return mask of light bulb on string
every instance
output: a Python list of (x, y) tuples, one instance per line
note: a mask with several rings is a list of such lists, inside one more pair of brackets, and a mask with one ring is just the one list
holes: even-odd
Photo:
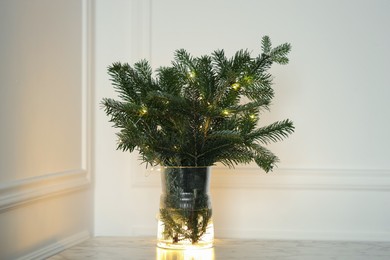
[(225, 116), (229, 116), (230, 115), (230, 111), (226, 109), (225, 108), (222, 112), (223, 115)]
[(240, 89), (240, 84), (236, 82), (237, 83), (232, 84), (231, 88), (232, 86), (232, 89), (236, 90), (236, 91)]
[(253, 82), (253, 77), (251, 76), (247, 76), (249, 75), (246, 76), (243, 78), (246, 83), (248, 84), (252, 84)]
[(141, 116), (146, 115), (148, 111), (146, 107), (142, 107), (139, 112)]
[(194, 79), (196, 75), (194, 71), (189, 71), (188, 74), (188, 76), (190, 79)]

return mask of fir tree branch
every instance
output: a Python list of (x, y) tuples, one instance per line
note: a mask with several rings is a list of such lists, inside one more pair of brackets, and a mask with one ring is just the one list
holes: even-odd
[(288, 61), (287, 56), (292, 46), (287, 43), (272, 48), (270, 37), (264, 36), (261, 42), (262, 53), (253, 59), (248, 50), (239, 50), (231, 58), (227, 58), (223, 50), (214, 51), (210, 56), (193, 57), (184, 49), (176, 51), (172, 65), (159, 68), (153, 78), (150, 63), (144, 60), (135, 63), (133, 67), (126, 63), (116, 62), (107, 68), (114, 88), (118, 93), (120, 101), (108, 98), (102, 99), (102, 105), (114, 127), (119, 128), (118, 139), (118, 149), (132, 151), (137, 148), (146, 163), (154, 164), (158, 163), (167, 165), (206, 166), (212, 165), (219, 161), (229, 166), (254, 161), (262, 168), (267, 171), (271, 170), (278, 158), (257, 143), (267, 144), (284, 139), (294, 131), (293, 123), (289, 120), (278, 121), (268, 126), (257, 128), (260, 111), (268, 110), (274, 94), (271, 74), (267, 72), (273, 63), (286, 64)]
[(259, 141), (265, 144), (268, 144), (272, 142), (275, 142), (283, 140), (283, 138), (287, 138), (289, 134), (293, 133), (294, 129), (293, 123), (290, 120), (286, 119), (287, 120), (279, 121), (275, 122), (267, 126), (254, 130), (252, 133), (248, 134), (248, 139)]

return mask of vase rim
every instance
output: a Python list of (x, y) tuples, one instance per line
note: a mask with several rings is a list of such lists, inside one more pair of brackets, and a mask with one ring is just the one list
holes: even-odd
[(170, 168), (178, 168), (176, 169), (185, 168), (209, 168), (212, 166), (161, 166), (161, 168), (169, 169)]

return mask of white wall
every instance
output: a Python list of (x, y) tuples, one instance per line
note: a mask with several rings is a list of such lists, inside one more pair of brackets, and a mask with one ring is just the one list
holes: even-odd
[[(96, 103), (103, 98), (116, 96), (106, 74), (107, 66), (116, 61), (133, 63), (141, 58), (150, 59), (154, 68), (170, 63), (174, 49), (184, 48), (195, 55), (208, 54), (215, 49), (225, 49), (229, 55), (240, 48), (249, 48), (255, 56), (259, 51), (261, 35), (269, 35), (275, 44), (290, 42), (293, 46), (289, 65), (273, 67), (276, 96), (270, 113), (264, 116), (264, 123), (289, 118), (295, 122), (296, 132), (287, 140), (269, 147), (282, 159), (275, 173), (266, 175), (253, 166), (237, 167), (235, 172), (216, 167), (213, 172), (212, 193), (216, 234), (220, 237), (235, 237), (372, 240), (390, 240), (390, 210), (387, 204), (390, 198), (390, 139), (387, 134), (390, 129), (388, 99), (390, 95), (388, 69), (390, 38), (389, 23), (390, 2), (385, 0), (367, 1), (311, 1), (307, 0), (283, 1), (233, 1), (188, 1), (172, 0), (150, 1), (110, 1), (96, 0)], [(116, 144), (115, 133), (102, 109), (96, 108), (96, 165), (95, 230), (97, 235), (153, 235), (156, 230), (156, 216), (159, 198), (159, 176), (139, 165), (136, 154), (127, 154), (115, 150)]]
[(93, 224), (92, 210), (93, 202), (90, 176), (91, 122), (90, 54), (91, 32), (91, 1), (67, 0), (1, 0), (0, 5), (0, 118), (1, 126), (0, 149), (0, 259), (42, 259), (67, 247), (88, 238), (92, 234)]

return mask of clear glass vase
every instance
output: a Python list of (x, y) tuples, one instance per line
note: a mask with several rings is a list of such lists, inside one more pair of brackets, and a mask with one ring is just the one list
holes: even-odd
[(166, 167), (161, 170), (162, 192), (160, 199), (160, 207), (158, 219), (158, 223), (157, 246), (162, 248), (175, 249), (204, 248), (209, 248), (213, 246), (214, 232), (211, 203), (209, 195), (210, 167)]

